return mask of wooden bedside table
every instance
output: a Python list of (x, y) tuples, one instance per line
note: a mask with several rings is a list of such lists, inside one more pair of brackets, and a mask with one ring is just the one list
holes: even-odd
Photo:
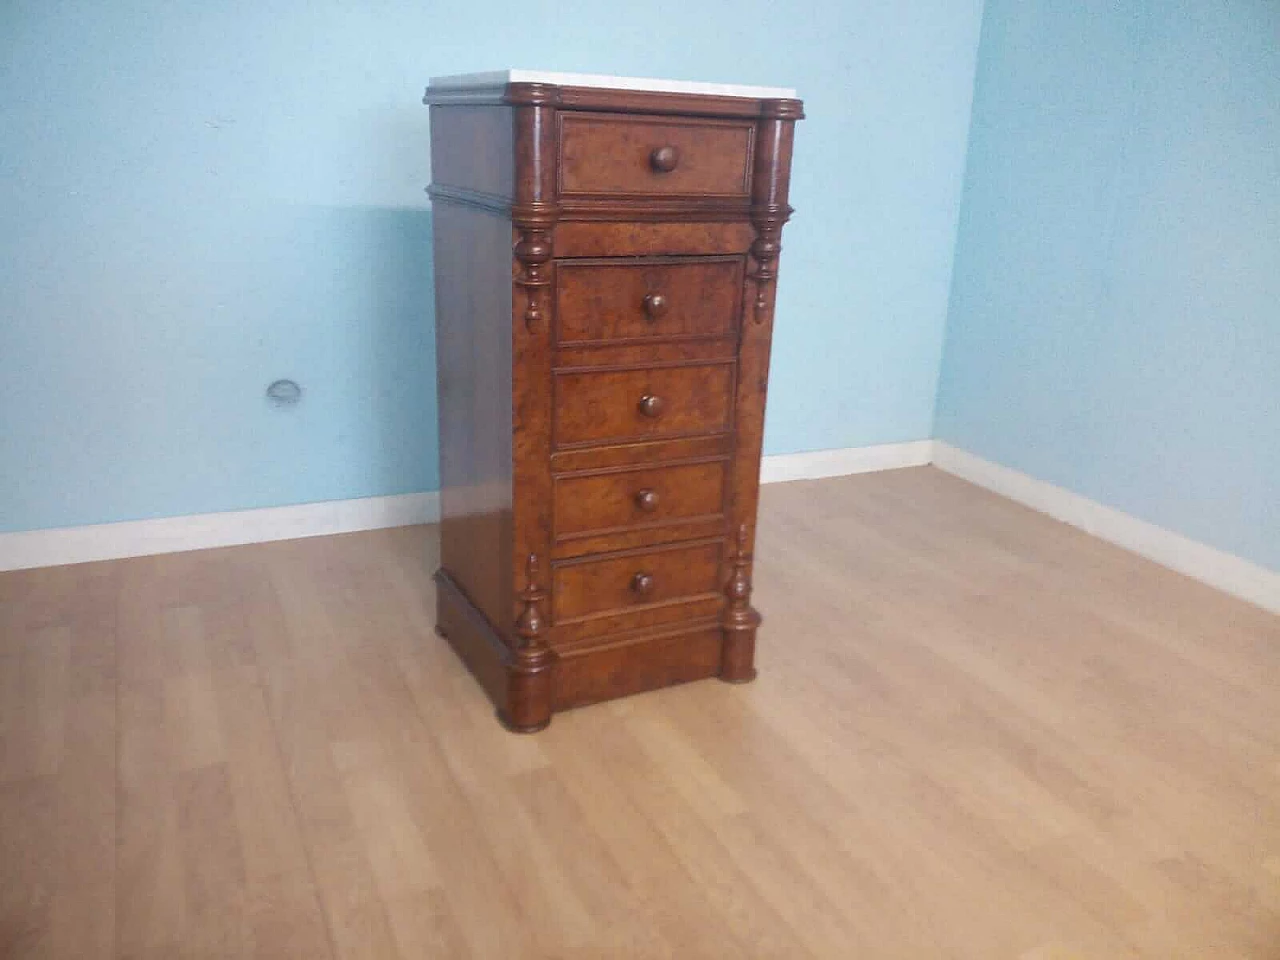
[(437, 625), (495, 702), (504, 724), (522, 733), (543, 728), (554, 711), (706, 676), (741, 683), (752, 679), (758, 615), (749, 603), (763, 421), (781, 229), (791, 213), (787, 201), (794, 122), (804, 115), (791, 90), (513, 71), (433, 79), (424, 99), (431, 111), (442, 523)]

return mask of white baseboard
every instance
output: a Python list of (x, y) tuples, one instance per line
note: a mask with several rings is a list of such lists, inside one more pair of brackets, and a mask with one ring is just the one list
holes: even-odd
[[(983, 459), (944, 442), (929, 440), (763, 457), (761, 483), (825, 478), (928, 464), (1025, 505), (1265, 609), (1280, 613), (1280, 574), (1030, 476)], [(429, 492), (240, 511), (0, 534), (0, 571), (59, 565), (386, 528), (439, 521), (439, 493)]]
[(885, 470), (928, 465), (931, 461), (933, 443), (929, 440), (825, 450), (804, 453), (764, 456), (761, 466), (761, 483), (766, 483), (825, 478)]
[(934, 441), (933, 463), (937, 468), (1020, 503), (1187, 576), (1270, 611), (1280, 614), (1280, 574), (1228, 553), (1137, 518), (1060, 487), (984, 459), (941, 441)]
[[(115, 559), (436, 522), (440, 515), (438, 492), (429, 492), (239, 511), (0, 534), (0, 571)], [(931, 440), (765, 457), (762, 466), (762, 482), (820, 478), (926, 464), (930, 461)]]
[(68, 564), (342, 533), (434, 522), (439, 519), (439, 494), (428, 492), (165, 518), (0, 534), (0, 571)]

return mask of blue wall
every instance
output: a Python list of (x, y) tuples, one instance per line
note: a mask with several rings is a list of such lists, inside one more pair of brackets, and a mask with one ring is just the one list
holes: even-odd
[[(422, 189), (429, 179), (426, 110), (417, 101), (432, 75), (513, 66), (798, 86), (810, 117), (799, 128), (792, 198), (800, 213), (787, 231), (766, 446), (773, 453), (926, 438), (931, 432), (982, 0), (830, 0), (780, 7), (769, 0), (433, 4), (407, 1), (9, 0), (0, 11), (0, 532), (424, 490), (436, 486), (430, 212)], [(294, 409), (270, 406), (263, 389), (278, 376), (300, 381), (305, 397)]]
[(1268, 0), (987, 0), (982, 34), (969, 155), (936, 427), (940, 439), (1264, 565), (1280, 570), (1280, 3)]

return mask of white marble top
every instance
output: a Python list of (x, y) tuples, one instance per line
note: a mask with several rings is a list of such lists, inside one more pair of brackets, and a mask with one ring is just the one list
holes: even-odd
[(796, 90), (788, 88), (642, 78), (515, 69), (436, 77), (430, 78), (430, 88), (438, 90), (458, 90), (499, 86), (506, 83), (543, 83), (556, 85), (668, 93), (681, 93), (762, 99), (795, 99)]

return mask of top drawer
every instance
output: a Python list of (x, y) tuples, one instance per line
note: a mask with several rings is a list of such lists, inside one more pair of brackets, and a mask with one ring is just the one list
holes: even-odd
[(585, 113), (560, 114), (559, 145), (559, 192), (564, 197), (649, 197), (653, 196), (743, 198), (750, 196), (754, 124), (748, 121)]

